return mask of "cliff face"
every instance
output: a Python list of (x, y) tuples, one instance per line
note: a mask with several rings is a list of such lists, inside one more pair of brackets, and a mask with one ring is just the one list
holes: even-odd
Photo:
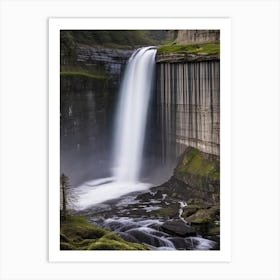
[[(177, 54), (171, 54), (157, 55), (156, 81), (154, 99), (154, 103), (150, 113), (150, 126), (147, 130), (145, 156), (145, 166), (157, 165), (159, 161), (164, 162), (167, 167), (166, 176), (171, 175), (175, 159), (189, 146), (197, 148), (203, 152), (219, 156), (219, 55)], [(61, 171), (67, 174), (73, 174), (77, 180), (73, 184), (81, 182), (90, 174), (94, 177), (101, 177), (109, 174), (103, 174), (104, 170), (109, 170), (111, 157), (111, 150), (114, 134), (113, 128), (114, 122), (114, 111), (116, 107), (121, 79), (127, 61), (133, 50), (112, 50), (104, 48), (80, 46), (76, 49), (77, 57), (73, 65), (94, 73), (102, 73), (103, 77), (95, 78), (88, 75), (61, 75)], [(67, 60), (62, 61), (62, 67), (68, 68)], [(171, 165), (166, 165), (168, 160)], [(74, 174), (76, 169), (78, 174)]]
[(122, 71), (123, 73), (126, 62), (133, 52), (133, 50), (108, 49), (104, 48), (88, 47), (84, 47), (80, 46), (77, 50), (77, 63), (82, 65), (86, 65), (87, 67), (91, 67), (97, 70), (97, 71), (101, 71), (105, 73), (109, 78), (113, 85), (118, 86), (120, 82)]
[(178, 63), (160, 62), (157, 63), (156, 83), (156, 91), (158, 111), (158, 117), (161, 122), (160, 126), (162, 143), (162, 149), (166, 157), (178, 156), (189, 146), (196, 148), (203, 152), (216, 155), (219, 155), (219, 146), (220, 142), (219, 137), (220, 119), (220, 63), (216, 60), (211, 61), (187, 62)]
[(179, 44), (184, 44), (199, 43), (216, 42), (220, 40), (220, 34), (219, 30), (179, 30), (177, 34), (177, 38), (176, 38), (175, 42)]
[[(110, 170), (111, 150), (113, 138), (114, 111), (118, 96), (120, 80), (131, 51), (102, 49), (87, 47), (80, 47), (76, 49), (77, 59), (74, 63), (67, 64), (67, 61), (62, 62), (62, 67), (67, 70), (61, 74), (60, 81), (60, 119), (61, 127), (60, 131), (61, 155), (61, 171), (70, 176), (72, 185), (76, 185), (81, 183), (89, 178), (105, 177), (109, 175), (105, 170)], [(90, 71), (104, 74), (102, 76), (95, 76), (88, 73)], [(68, 68), (74, 68), (75, 72), (67, 71)]]

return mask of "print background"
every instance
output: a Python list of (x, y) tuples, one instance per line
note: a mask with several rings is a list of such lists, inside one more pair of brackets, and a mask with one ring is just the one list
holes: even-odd
[[(59, 1), (2, 1), (1, 6), (1, 151), (1, 249), (0, 262), (2, 279), (91, 279), (94, 272), (95, 279), (187, 279), (265, 279), (276, 279), (280, 277), (279, 266), (279, 114), (279, 1), (273, 1), (133, 1), (129, 2)], [(47, 35), (47, 20), (49, 16), (77, 17), (148, 16), (205, 17), (228, 16), (232, 18), (232, 191), (232, 263), (137, 264), (81, 264), (48, 264), (47, 242), (48, 152), (48, 132)], [(267, 236), (267, 226), (257, 227), (265, 207), (265, 213), (274, 213), (266, 216), (265, 224), (273, 226)], [(267, 237), (261, 249), (262, 254), (257, 254), (263, 235)], [(265, 30), (265, 40), (260, 40), (260, 30)], [(268, 48), (264, 59), (255, 61)], [(16, 242), (19, 231), (24, 242)], [(15, 83), (15, 73), (19, 73), (16, 69), (21, 69)], [(265, 152), (260, 152), (265, 142)], [(117, 270), (124, 273), (117, 274)]]

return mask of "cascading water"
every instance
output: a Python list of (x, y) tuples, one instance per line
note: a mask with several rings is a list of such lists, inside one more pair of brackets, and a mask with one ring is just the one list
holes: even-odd
[(153, 47), (145, 47), (137, 50), (133, 53), (128, 62), (125, 72), (120, 92), (120, 98), (117, 112), (116, 135), (114, 146), (114, 165), (112, 177), (90, 181), (85, 183), (77, 188), (77, 192), (79, 196), (79, 201), (77, 207), (80, 209), (85, 209), (92, 205), (104, 202), (104, 201), (117, 198), (130, 192), (140, 191), (149, 188), (150, 184), (139, 183), (139, 176), (141, 169), (142, 158), (148, 109), (152, 88), (155, 69), (155, 61), (156, 49)]
[(136, 50), (130, 58), (126, 69), (123, 82), (120, 93), (120, 101), (118, 111), (118, 115), (116, 131), (115, 152), (115, 162), (116, 168), (114, 172), (114, 176), (118, 182), (134, 182), (138, 181), (141, 164), (146, 123), (148, 106), (150, 98), (155, 68), (155, 59), (156, 49), (149, 47), (147, 47)]

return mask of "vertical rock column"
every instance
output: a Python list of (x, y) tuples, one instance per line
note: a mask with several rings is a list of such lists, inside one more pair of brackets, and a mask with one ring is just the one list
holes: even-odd
[(171, 63), (157, 63), (157, 105), (160, 123), (161, 139), (161, 146), (163, 157), (169, 158), (177, 156), (183, 152), (187, 146), (192, 146), (206, 153), (219, 155), (219, 148), (220, 142), (219, 138), (220, 122), (220, 65), (219, 61), (205, 61), (201, 62)]

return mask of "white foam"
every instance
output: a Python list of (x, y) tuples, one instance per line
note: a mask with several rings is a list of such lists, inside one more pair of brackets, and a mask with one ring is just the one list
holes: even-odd
[(201, 237), (192, 237), (191, 239), (195, 240), (199, 242), (197, 246), (196, 244), (195, 250), (208, 250), (214, 247), (216, 243), (216, 242), (211, 240), (205, 239)]
[(82, 185), (77, 188), (76, 192), (79, 198), (77, 204), (76, 202), (76, 207), (80, 210), (85, 209), (93, 205), (101, 203), (109, 200), (118, 198), (128, 193), (139, 191), (147, 190), (151, 185), (150, 184), (140, 183), (113, 182), (109, 183), (100, 185), (96, 185), (90, 188), (88, 185)]

